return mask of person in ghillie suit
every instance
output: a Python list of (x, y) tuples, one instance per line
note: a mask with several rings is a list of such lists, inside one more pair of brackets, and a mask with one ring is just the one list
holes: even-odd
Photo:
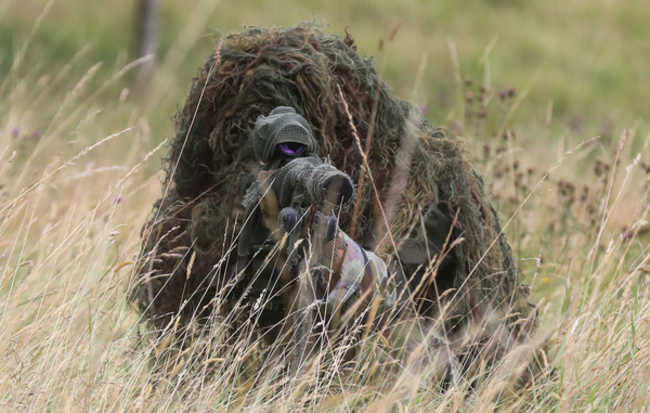
[[(356, 198), (350, 207), (338, 210), (338, 228), (361, 253), (373, 252), (387, 265), (397, 318), (412, 316), (428, 321), (436, 336), (455, 349), (459, 368), (467, 373), (478, 355), (498, 358), (506, 349), (523, 341), (535, 326), (535, 308), (527, 302), (528, 288), (521, 284), (509, 244), (502, 233), (497, 214), (487, 198), (481, 176), (474, 171), (461, 141), (430, 125), (411, 103), (399, 99), (378, 75), (372, 61), (359, 55), (351, 37), (324, 34), (311, 23), (289, 28), (249, 28), (224, 36), (194, 81), (186, 102), (176, 117), (176, 135), (166, 162), (165, 192), (154, 207), (152, 218), (143, 229), (143, 260), (133, 285), (132, 296), (152, 328), (162, 331), (208, 320), (215, 310), (214, 302), (223, 298), (220, 310), (225, 313), (239, 307), (243, 296), (252, 303), (265, 293), (268, 301), (258, 320), (260, 328), (271, 328), (285, 317), (287, 302), (279, 292), (288, 281), (272, 268), (259, 276), (269, 258), (255, 251), (257, 240), (241, 235), (251, 211), (251, 189), (268, 176), (252, 140), (260, 128), (259, 119), (265, 119), (278, 107), (290, 108), (305, 124), (316, 143), (310, 152), (349, 176), (355, 186)], [(464, 338), (475, 327), (484, 333)], [(260, 242), (261, 249), (274, 243)]]

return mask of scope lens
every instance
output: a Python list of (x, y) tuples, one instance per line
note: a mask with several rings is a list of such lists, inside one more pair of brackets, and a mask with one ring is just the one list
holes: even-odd
[(335, 205), (342, 205), (351, 200), (354, 193), (354, 188), (350, 180), (339, 177), (329, 178), (324, 184), (323, 189), (326, 195), (326, 200)]
[(282, 143), (278, 145), (279, 150), (284, 154), (290, 157), (295, 157), (299, 156), (304, 153), (307, 147), (303, 144), (298, 142), (285, 142), (287, 143)]

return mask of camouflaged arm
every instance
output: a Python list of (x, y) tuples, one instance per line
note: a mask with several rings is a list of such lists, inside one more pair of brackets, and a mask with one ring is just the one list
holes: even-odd
[(452, 226), (452, 219), (442, 211), (447, 209), (443, 206), (432, 206), (424, 213), (421, 227), (413, 232), (411, 237), (402, 244), (398, 254), (399, 259), (405, 280), (410, 284), (412, 290), (420, 284), (428, 268), (438, 268), (434, 275), (440, 292), (453, 286), (453, 274), (455, 266), (455, 254), (449, 250), (449, 246), (457, 236)]

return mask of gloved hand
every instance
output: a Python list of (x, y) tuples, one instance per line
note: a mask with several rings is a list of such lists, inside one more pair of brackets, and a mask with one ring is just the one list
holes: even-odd
[[(320, 238), (319, 242), (313, 242), (319, 249), (313, 252), (317, 255), (315, 260), (322, 274), (321, 279), (318, 286), (323, 294), (328, 307), (333, 310), (345, 310), (352, 305), (357, 304), (359, 310), (365, 309), (372, 301), (376, 294), (382, 294), (381, 305), (386, 307), (394, 304), (395, 299), (393, 291), (387, 291), (388, 275), (387, 267), (384, 261), (372, 252), (365, 250), (338, 227), (337, 217), (317, 215), (311, 229), (312, 236)], [(286, 232), (293, 234), (302, 231), (301, 214), (292, 208), (284, 208), (279, 215), (279, 222)]]

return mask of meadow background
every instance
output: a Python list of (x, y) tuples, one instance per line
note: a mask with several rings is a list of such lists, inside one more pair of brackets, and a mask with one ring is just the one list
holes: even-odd
[(547, 357), (554, 373), (499, 404), (504, 411), (646, 411), (650, 409), (649, 246), (648, 202), (650, 83), (646, 80), (650, 65), (650, 2), (639, 0), (488, 0), (435, 1), (407, 0), (303, 1), (163, 0), (155, 76), (146, 95), (137, 97), (132, 91), (134, 1), (0, 0), (0, 411), (284, 411), (299, 408), (332, 411), (491, 411), (506, 379), (497, 378), (474, 392), (460, 386), (443, 394), (433, 390), (397, 394), (372, 383), (350, 387), (318, 387), (306, 401), (299, 392), (266, 393), (205, 375), (189, 380), (181, 367), (162, 385), (153, 382), (145, 351), (138, 316), (124, 298), (139, 247), (140, 229), (161, 189), (160, 161), (174, 132), (171, 118), (185, 98), (194, 75), (221, 35), (246, 25), (291, 25), (316, 19), (327, 33), (352, 34), (362, 54), (375, 56), (378, 70), (399, 96), (420, 105), (430, 122), (464, 138), (497, 206), (525, 280), (532, 288), (531, 300), (540, 306), (540, 338), (550, 342)]

